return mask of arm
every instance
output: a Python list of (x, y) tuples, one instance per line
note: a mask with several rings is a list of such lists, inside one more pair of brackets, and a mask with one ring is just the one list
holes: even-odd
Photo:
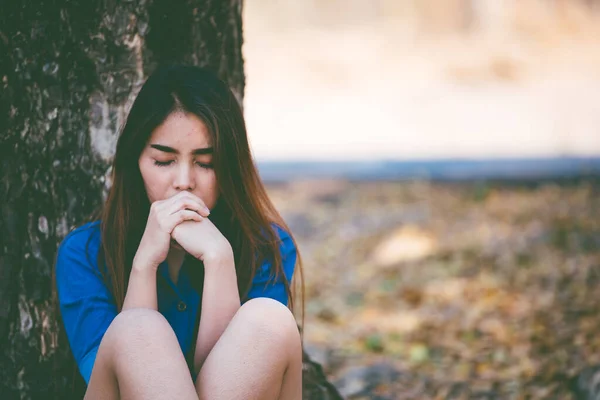
[[(241, 305), (238, 292), (237, 279), (232, 251), (226, 258), (204, 259), (205, 274), (202, 303), (202, 315), (199, 325), (194, 362), (194, 371), (198, 373), (206, 358)], [(276, 300), (287, 306), (288, 298), (283, 279), (291, 283), (297, 256), (297, 251), (291, 238), (284, 230), (278, 230), (281, 241), (280, 249), (285, 277), (280, 277), (275, 283), (269, 278), (272, 271), (271, 262), (265, 262), (258, 269), (247, 298), (268, 297)]]
[(200, 221), (210, 213), (200, 199), (190, 193), (184, 191), (176, 195), (161, 201), (156, 201), (151, 205), (145, 230), (135, 255), (123, 306), (123, 310), (135, 308), (146, 308), (154, 310), (158, 310), (157, 301), (156, 273), (161, 262), (166, 259), (170, 248), (171, 234), (177, 225), (185, 221)]
[[(199, 372), (206, 358), (240, 306), (240, 301), (233, 252), (230, 244), (209, 219), (198, 222), (184, 222), (176, 226), (173, 231), (172, 236), (188, 253), (204, 262), (204, 270), (205, 274), (201, 309), (202, 315), (199, 323), (194, 356), (194, 371)], [(271, 286), (265, 282), (269, 280), (268, 273), (268, 262), (261, 267), (262, 273), (267, 269), (267, 274), (257, 274), (258, 279), (253, 280), (254, 297), (271, 297), (287, 305), (287, 297), (283, 280)], [(295, 262), (296, 252), (293, 242), (287, 233), (278, 230), (282, 241), (281, 249), (284, 268), (291, 279)]]
[(158, 310), (157, 299), (156, 274), (157, 268), (148, 268), (136, 257), (133, 263), (130, 277), (123, 305), (123, 310), (135, 308), (146, 308), (154, 310)]
[(172, 236), (190, 255), (204, 262), (204, 281), (201, 310), (202, 315), (199, 323), (194, 356), (194, 371), (199, 372), (205, 360), (219, 338), (222, 334), (240, 306), (234, 257), (231, 245), (214, 224), (209, 219), (205, 219), (200, 222), (186, 221), (179, 224), (172, 230)]
[(199, 372), (208, 355), (237, 311), (240, 307), (240, 300), (238, 290), (237, 279), (234, 262), (233, 252), (229, 251), (227, 255), (215, 257), (205, 257), (204, 262), (205, 272), (201, 310), (202, 316), (199, 325), (194, 358), (194, 372)]
[(263, 263), (257, 270), (256, 276), (254, 277), (251, 288), (248, 294), (248, 300), (253, 298), (262, 297), (266, 297), (274, 299), (287, 306), (288, 302), (287, 293), (285, 289), (284, 278), (291, 285), (292, 279), (295, 269), (297, 254), (297, 250), (292, 239), (287, 232), (278, 228), (278, 232), (281, 240), (280, 249), (284, 274), (274, 281), (271, 277), (274, 273), (270, 262)]
[(96, 263), (99, 241), (92, 239), (88, 248), (87, 243), (92, 227), (71, 233), (62, 243), (58, 251), (56, 263), (56, 282), (61, 316), (71, 349), (80, 372), (85, 381), (89, 382), (97, 351), (104, 334), (117, 314), (117, 309), (111, 294), (105, 284)]

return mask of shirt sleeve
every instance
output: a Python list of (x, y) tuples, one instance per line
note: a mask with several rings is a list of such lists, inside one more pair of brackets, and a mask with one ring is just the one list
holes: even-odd
[(260, 297), (266, 297), (274, 299), (287, 306), (288, 304), (288, 298), (283, 278), (291, 285), (297, 257), (297, 250), (292, 239), (289, 234), (282, 229), (276, 228), (279, 234), (281, 240), (280, 249), (284, 274), (275, 280), (272, 279), (273, 270), (271, 261), (266, 261), (258, 268), (250, 290), (248, 294), (248, 299)]
[(56, 265), (56, 279), (59, 305), (62, 318), (71, 349), (81, 374), (88, 385), (98, 349), (103, 336), (117, 313), (117, 309), (112, 296), (105, 284), (96, 262), (97, 251), (91, 251), (89, 255), (87, 250), (97, 249), (99, 244), (87, 243), (89, 236), (81, 232), (74, 232), (63, 241), (58, 251)]

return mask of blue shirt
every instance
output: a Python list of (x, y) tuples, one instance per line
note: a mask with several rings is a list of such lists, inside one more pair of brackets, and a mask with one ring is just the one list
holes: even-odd
[[(100, 222), (96, 221), (82, 226), (69, 233), (59, 247), (56, 264), (56, 276), (59, 305), (69, 343), (80, 372), (86, 382), (89, 382), (99, 346), (104, 334), (117, 314), (116, 305), (98, 267), (97, 258), (101, 243)], [(200, 295), (192, 286), (186, 263), (182, 264), (177, 284), (170, 279), (167, 262), (163, 262), (158, 268), (157, 277), (157, 288), (158, 310), (168, 321), (175, 333), (183, 353), (187, 354), (194, 340), (196, 316), (199, 307)], [(257, 271), (247, 298), (268, 297), (287, 305), (288, 299), (281, 276), (275, 283), (271, 278), (271, 262), (263, 262)], [(291, 282), (296, 260), (296, 249), (290, 236), (282, 229), (275, 227), (281, 240), (280, 248), (285, 278)]]

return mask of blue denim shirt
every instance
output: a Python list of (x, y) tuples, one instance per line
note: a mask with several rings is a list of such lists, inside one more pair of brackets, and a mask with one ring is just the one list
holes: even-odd
[[(59, 305), (69, 343), (80, 372), (86, 382), (89, 382), (99, 346), (104, 334), (117, 314), (116, 304), (98, 268), (97, 257), (100, 246), (100, 222), (96, 221), (84, 225), (69, 233), (59, 247), (56, 264), (56, 276)], [(191, 285), (187, 263), (182, 264), (177, 284), (170, 279), (167, 263), (163, 262), (158, 268), (157, 279), (157, 288), (158, 310), (167, 320), (175, 332), (183, 354), (187, 354), (194, 340), (196, 316), (199, 307), (200, 295)], [(271, 262), (263, 262), (257, 271), (247, 298), (268, 297), (287, 305), (288, 301), (282, 276), (276, 281), (271, 280)], [(281, 240), (280, 248), (283, 264), (285, 279), (291, 283), (296, 261), (296, 249), (290, 236), (283, 230), (275, 227)]]

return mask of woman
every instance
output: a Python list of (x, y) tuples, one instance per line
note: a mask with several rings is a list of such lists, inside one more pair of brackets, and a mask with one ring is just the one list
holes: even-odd
[(286, 306), (291, 298), (290, 284), (297, 259), (296, 247), (288, 229), (268, 198), (252, 160), (241, 109), (228, 87), (208, 71), (196, 67), (172, 66), (159, 68), (146, 82), (137, 96), (118, 141), (113, 168), (112, 185), (99, 219), (72, 231), (63, 241), (58, 252), (55, 271), (59, 306), (69, 342), (80, 372), (87, 384), (86, 398), (168, 399), (300, 399), (302, 390), (302, 361), (301, 340), (294, 317)]

